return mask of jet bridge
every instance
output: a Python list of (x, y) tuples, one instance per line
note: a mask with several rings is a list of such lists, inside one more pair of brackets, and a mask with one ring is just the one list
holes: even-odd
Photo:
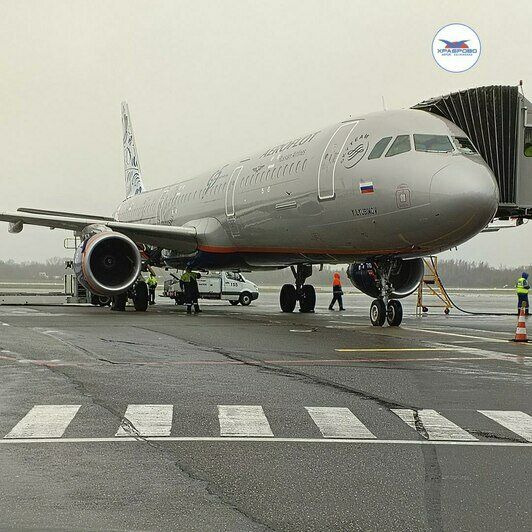
[(454, 123), (466, 133), (494, 173), (498, 183), (500, 192), (500, 202), (496, 217), (500, 219), (511, 217), (532, 218), (532, 105), (519, 90), (518, 86), (486, 86), (461, 91), (423, 101), (411, 108), (426, 111), (443, 117)]

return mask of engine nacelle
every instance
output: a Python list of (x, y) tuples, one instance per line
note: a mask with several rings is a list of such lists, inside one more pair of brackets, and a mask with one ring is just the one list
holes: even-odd
[(137, 279), (141, 268), (141, 259), (139, 251), (135, 243), (125, 235), (108, 230), (95, 233), (85, 240), (77, 249), (74, 256), (73, 268), (79, 282), (93, 294), (109, 296), (125, 293)]
[[(424, 264), (422, 258), (407, 260), (398, 260), (390, 276), (390, 282), (393, 288), (391, 297), (397, 299), (403, 298), (413, 293), (418, 287), (424, 274)], [(347, 274), (353, 285), (364, 293), (372, 297), (377, 298), (381, 296), (378, 273), (374, 266), (371, 262), (363, 263), (354, 263), (349, 266), (347, 270)]]

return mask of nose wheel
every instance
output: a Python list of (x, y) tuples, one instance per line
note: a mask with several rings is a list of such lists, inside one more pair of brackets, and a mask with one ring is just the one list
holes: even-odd
[(400, 302), (396, 300), (389, 300), (387, 307), (382, 299), (377, 299), (372, 302), (370, 309), (370, 319), (373, 326), (383, 326), (386, 320), (389, 326), (398, 326), (402, 323), (403, 311), (402, 306)]

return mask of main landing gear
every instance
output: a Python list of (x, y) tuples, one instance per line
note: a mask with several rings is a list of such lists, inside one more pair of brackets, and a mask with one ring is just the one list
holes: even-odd
[(373, 326), (383, 326), (386, 320), (390, 326), (400, 326), (403, 316), (403, 311), (401, 303), (398, 300), (390, 299), (393, 293), (393, 287), (390, 282), (390, 277), (398, 264), (394, 259), (384, 261), (374, 262), (374, 266), (378, 275), (376, 282), (378, 284), (381, 295), (372, 302), (370, 309), (370, 319)]
[(300, 264), (296, 267), (290, 266), (295, 279), (295, 286), (291, 284), (284, 284), (280, 292), (280, 305), (283, 312), (293, 312), (299, 300), (300, 312), (310, 313), (314, 312), (316, 301), (316, 293), (313, 285), (305, 284), (306, 279), (312, 275), (312, 266)]

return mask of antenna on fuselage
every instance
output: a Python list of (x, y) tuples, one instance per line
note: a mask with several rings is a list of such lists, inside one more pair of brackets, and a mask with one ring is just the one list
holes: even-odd
[(381, 96), (382, 100), (383, 111), (384, 111), (388, 110), (386, 109), (384, 96), (383, 95)]

